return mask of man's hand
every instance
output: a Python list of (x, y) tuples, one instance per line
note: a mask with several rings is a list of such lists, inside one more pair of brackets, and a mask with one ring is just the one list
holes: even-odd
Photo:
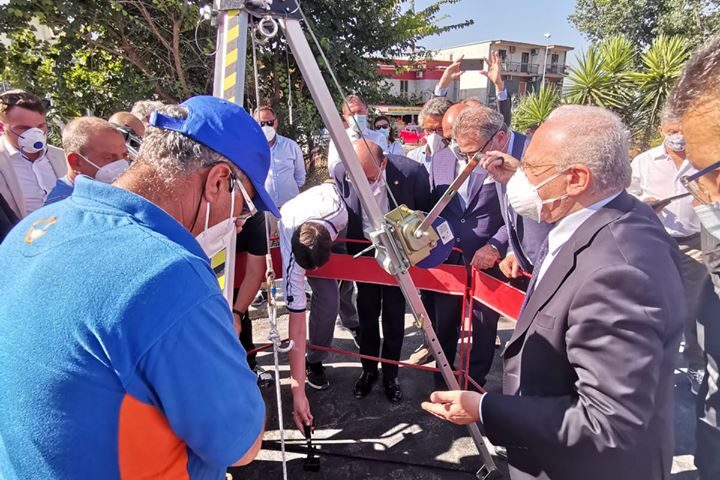
[(480, 161), (479, 165), (488, 171), (488, 172), (496, 182), (506, 184), (514, 174), (520, 165), (520, 161), (509, 154), (498, 151), (489, 151), (484, 158)]
[(464, 72), (460, 69), (460, 63), (465, 56), (460, 56), (457, 60), (450, 64), (445, 70), (437, 86), (444, 89), (447, 89), (453, 81), (459, 79)]
[(241, 318), (239, 314), (234, 311), (233, 312), (233, 324), (238, 336), (241, 334), (242, 327), (241, 326)]
[(476, 392), (462, 391), (436, 391), (431, 394), (430, 401), (422, 402), (422, 408), (426, 411), (444, 420), (460, 425), (466, 425), (480, 420), (479, 415), (479, 407), (481, 394)]
[(311, 413), (308, 399), (303, 389), (295, 390), (293, 397), (293, 418), (298, 429), (302, 432), (304, 431), (304, 425), (313, 426), (313, 417)]
[(496, 248), (489, 244), (486, 245), (477, 250), (473, 257), (471, 264), (473, 267), (479, 270), (483, 270), (491, 268), (495, 265), (500, 257), (500, 254)]
[(491, 54), (492, 62), (485, 57), (483, 57), (488, 69), (478, 72), (485, 76), (494, 84), (496, 92), (499, 92), (505, 89), (504, 82), (502, 78), (502, 69), (501, 60), (497, 52), (493, 51)]
[(502, 273), (508, 278), (514, 279), (520, 277), (523, 271), (520, 266), (518, 261), (514, 254), (511, 252), (506, 255), (506, 257), (500, 262), (499, 267)]

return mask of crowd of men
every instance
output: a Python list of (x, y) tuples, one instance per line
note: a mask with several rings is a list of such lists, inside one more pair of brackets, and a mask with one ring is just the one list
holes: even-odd
[[(353, 335), (364, 358), (352, 392), (359, 401), (369, 395), (380, 378), (386, 398), (394, 404), (404, 399), (397, 365), (370, 359), (400, 360), (404, 333), (405, 299), (398, 287), (308, 277), (305, 273), (325, 265), (333, 253), (364, 254), (372, 227), (337, 147), (329, 145), (327, 181), (304, 191), (305, 165), (299, 144), (277, 132), (283, 130), (273, 108), (261, 105), (251, 116), (239, 106), (213, 97), (194, 97), (177, 106), (145, 101), (109, 118), (79, 117), (63, 128), (61, 149), (47, 144), (46, 103), (29, 92), (11, 91), (0, 94), (0, 394), (0, 475), (4, 478), (223, 478), (226, 466), (250, 463), (260, 449), (266, 411), (257, 384), (265, 373), (256, 364), (249, 310), (264, 280), (269, 239), (278, 235), (292, 349), (289, 356), (294, 421), (300, 430), (314, 422), (304, 385), (324, 391), (331, 386), (323, 365), (327, 353), (307, 346), (331, 347), (337, 318)], [(506, 448), (512, 479), (669, 479), (673, 453), (673, 375), (682, 338), (691, 388), (698, 399), (696, 466), (701, 480), (720, 478), (718, 363), (720, 347), (720, 36), (699, 49), (689, 61), (665, 109), (661, 123), (662, 144), (630, 161), (628, 131), (616, 114), (595, 106), (561, 106), (530, 136), (510, 130), (510, 104), (497, 55), (493, 55), (484, 74), (496, 85), (497, 109), (470, 99), (455, 104), (446, 98), (448, 84), (461, 75), (460, 60), (450, 65), (418, 118), (428, 142), (405, 154), (395, 141), (390, 120), (379, 116), (370, 124), (367, 104), (356, 94), (343, 99), (341, 112), (348, 136), (377, 205), (384, 214), (401, 204), (427, 213), (470, 162), (480, 162), (441, 213), (453, 232), (455, 249), (446, 262), (484, 271), (527, 292), (515, 330), (503, 352), (503, 392), (446, 391), (438, 375), (424, 410), (455, 423), (479, 422), (492, 444)], [(476, 301), (470, 313), (472, 336), (468, 375), (483, 387), (493, 362), (499, 313)], [(423, 301), (448, 360), (455, 361), (464, 305), (458, 296), (423, 291)], [(245, 254), (243, 281), (230, 290), (228, 249)], [(421, 363), (427, 347), (413, 355)]]

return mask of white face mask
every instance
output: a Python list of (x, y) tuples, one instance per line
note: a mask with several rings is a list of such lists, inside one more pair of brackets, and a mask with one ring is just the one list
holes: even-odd
[(232, 309), (233, 303), (233, 295), (237, 231), (234, 214), (235, 198), (234, 189), (231, 193), (231, 208), (229, 218), (209, 228), (210, 210), (210, 204), (207, 205), (204, 231), (198, 235), (196, 239), (210, 260), (210, 265), (216, 276), (224, 296)]
[(715, 203), (696, 206), (694, 209), (700, 221), (709, 234), (720, 240), (720, 202), (715, 202)]
[(128, 161), (124, 159), (120, 159), (112, 162), (102, 167), (100, 167), (91, 161), (85, 156), (77, 154), (88, 163), (98, 169), (94, 178), (101, 183), (111, 184), (128, 169), (129, 165)]
[(664, 140), (664, 143), (667, 148), (675, 152), (681, 152), (685, 151), (685, 139), (683, 133), (674, 133), (676, 134), (667, 135)]
[(271, 142), (276, 136), (276, 131), (274, 127), (267, 125), (262, 127), (263, 132), (268, 142)]
[(348, 122), (350, 129), (354, 131), (359, 134), (366, 130), (368, 124), (367, 115), (361, 114), (357, 114), (350, 118)]
[(507, 192), (508, 200), (514, 211), (523, 217), (539, 222), (541, 219), (541, 213), (543, 205), (567, 198), (568, 194), (552, 199), (542, 200), (538, 193), (539, 189), (553, 180), (561, 176), (565, 172), (559, 172), (535, 186), (530, 183), (522, 169), (518, 169), (513, 175), (507, 184)]
[(381, 128), (377, 130), (383, 137), (387, 139), (389, 138), (390, 130), (389, 128)]
[(377, 199), (381, 198), (386, 192), (385, 185), (385, 181), (384, 177), (385, 173), (384, 170), (376, 181), (370, 184), (370, 188), (372, 192), (374, 197)]
[(40, 128), (30, 128), (18, 136), (18, 142), (19, 150), (24, 154), (33, 154), (45, 150), (47, 143), (47, 135)]
[(430, 155), (432, 156), (436, 153), (445, 148), (445, 143), (443, 137), (436, 133), (432, 133), (426, 137), (428, 147), (430, 151)]

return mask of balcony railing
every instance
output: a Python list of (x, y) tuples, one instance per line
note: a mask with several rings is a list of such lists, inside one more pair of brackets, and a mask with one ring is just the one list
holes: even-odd
[(566, 73), (566, 65), (562, 64), (549, 64), (551, 65), (547, 65), (547, 67), (546, 72), (552, 74), (558, 74), (562, 75)]
[(506, 72), (517, 73), (538, 74), (540, 68), (540, 64), (534, 64), (518, 62), (504, 62), (503, 67)]

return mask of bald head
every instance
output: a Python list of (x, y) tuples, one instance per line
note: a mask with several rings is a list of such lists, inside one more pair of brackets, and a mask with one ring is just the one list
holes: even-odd
[(140, 137), (144, 137), (145, 127), (142, 121), (137, 117), (131, 113), (122, 111), (114, 114), (107, 120), (112, 124), (132, 130), (134, 134)]
[(368, 140), (359, 139), (353, 142), (353, 147), (360, 161), (361, 166), (366, 177), (370, 183), (375, 182), (381, 173), (385, 163), (385, 156), (380, 146), (373, 142)]
[(463, 103), (457, 103), (459, 104), (452, 105), (446, 112), (443, 117), (442, 121), (442, 125), (445, 138), (452, 139), (452, 132), (458, 118), (463, 111), (468, 108), (467, 104)]

